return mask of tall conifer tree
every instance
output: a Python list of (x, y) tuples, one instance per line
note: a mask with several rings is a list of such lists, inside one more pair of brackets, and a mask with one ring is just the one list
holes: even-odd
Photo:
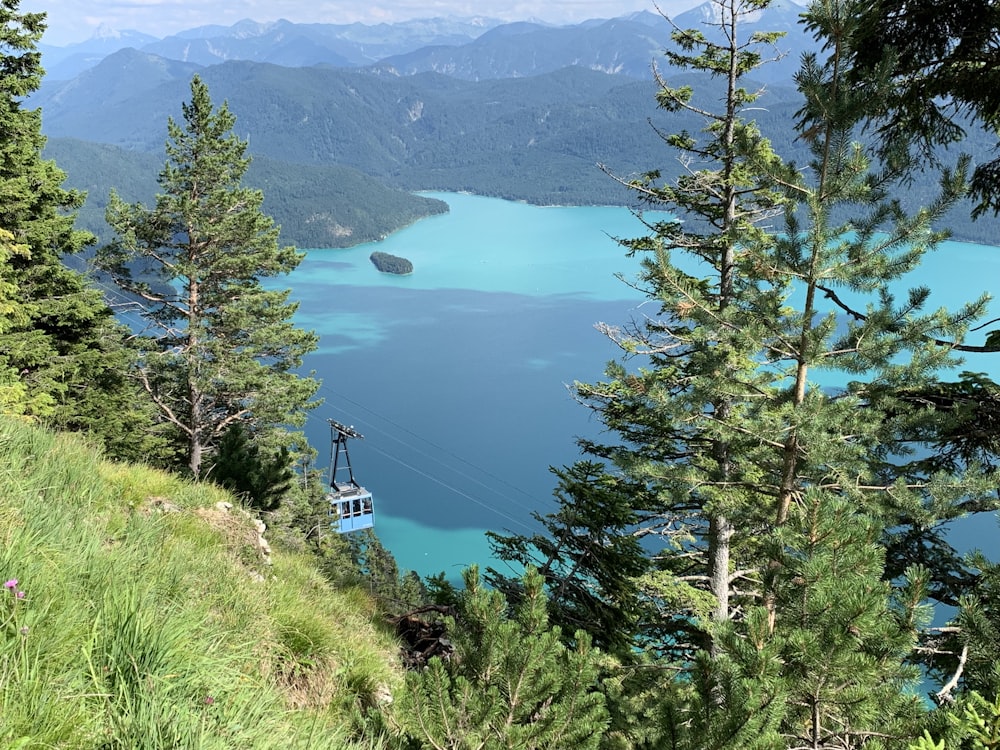
[(65, 175), (52, 161), (42, 160), (41, 110), (24, 108), (24, 99), (39, 87), (43, 73), (37, 46), (44, 30), (44, 13), (20, 13), (18, 0), (1, 0), (0, 5), (0, 239), (3, 268), (0, 285), (8, 287), (7, 305), (0, 304), (2, 339), (0, 343), (0, 409), (38, 418), (57, 428), (88, 431), (116, 456), (135, 458), (146, 454), (139, 430), (143, 407), (126, 375), (132, 356), (124, 345), (125, 329), (115, 323), (110, 309), (82, 275), (62, 262), (94, 242), (92, 235), (74, 229), (74, 212), (83, 202), (83, 194), (62, 188)]
[[(551, 620), (568, 636), (584, 630), (598, 648), (627, 660), (633, 655), (633, 637), (647, 613), (638, 592), (637, 580), (650, 566), (639, 539), (631, 532), (640, 518), (635, 509), (645, 488), (607, 473), (603, 465), (592, 461), (581, 461), (565, 469), (552, 469), (560, 481), (554, 494), (561, 509), (551, 515), (534, 515), (547, 532), (527, 537), (487, 533), (498, 559), (514, 562), (521, 568), (533, 565), (545, 582), (548, 594)], [(514, 602), (523, 595), (522, 580), (488, 567), (486, 580)]]
[[(692, 87), (671, 87), (660, 77), (659, 105), (667, 111), (693, 114), (706, 124), (702, 136), (684, 132), (663, 137), (680, 154), (681, 176), (675, 181), (663, 180), (659, 169), (629, 183), (646, 209), (673, 211), (674, 217), (649, 223), (650, 236), (622, 241), (630, 255), (643, 258), (639, 286), (661, 306), (661, 315), (624, 328), (604, 327), (628, 354), (647, 355), (651, 366), (632, 373), (614, 362), (608, 372), (611, 380), (593, 385), (577, 384), (580, 395), (625, 442), (617, 445), (582, 444), (586, 451), (614, 463), (641, 486), (650, 485), (650, 475), (657, 475), (652, 494), (623, 485), (623, 500), (641, 523), (643, 537), (660, 536), (663, 549), (686, 549), (685, 555), (658, 555), (660, 570), (643, 578), (648, 591), (671, 600), (672, 615), (661, 609), (665, 621), (645, 624), (662, 634), (667, 648), (709, 645), (708, 629), (691, 626), (703, 616), (720, 622), (728, 619), (734, 606), (732, 569), (733, 516), (742, 505), (760, 507), (753, 478), (743, 475), (733, 456), (755, 450), (754, 441), (726, 426), (740, 409), (739, 396), (758, 379), (752, 357), (762, 331), (746, 334), (756, 315), (772, 316), (778, 299), (747, 270), (738, 248), (771, 241), (758, 225), (779, 213), (782, 199), (763, 170), (777, 158), (745, 112), (762, 92), (748, 90), (742, 83), (775, 49), (780, 33), (743, 34), (743, 20), (749, 14), (767, 7), (771, 0), (713, 0), (714, 16), (710, 31), (677, 29), (672, 36), (677, 49), (666, 53), (669, 65), (703, 72), (722, 85), (721, 107), (695, 100)], [(602, 570), (587, 568), (581, 576), (601, 586)], [(692, 262), (675, 265), (670, 258), (683, 252)], [(707, 542), (704, 547), (689, 544), (694, 538)], [(513, 538), (505, 544), (515, 551)]]
[[(890, 74), (895, 85), (891, 95), (871, 102), (863, 117), (868, 131), (874, 135), (881, 152), (893, 157), (917, 154), (911, 179), (921, 180), (927, 164), (935, 165), (961, 147), (966, 136), (981, 128), (995, 135), (1000, 125), (1000, 4), (987, 0), (950, 3), (943, 0), (881, 0), (858, 7), (860, 18), (848, 39), (846, 51), (852, 63), (852, 81), (864, 86), (875, 76)], [(961, 690), (979, 690), (994, 696), (1000, 688), (1000, 675), (994, 666), (998, 631), (997, 569), (993, 563), (977, 555), (962, 558), (951, 544), (956, 539), (932, 527), (895, 535), (893, 541), (903, 556), (924, 560), (933, 568), (933, 595), (959, 609), (955, 621), (925, 643), (932, 672), (948, 681), (936, 699), (950, 702)], [(909, 468), (912, 476), (925, 476), (933, 469), (951, 470), (973, 461), (996, 468), (999, 449), (995, 424), (1000, 387), (983, 373), (963, 373), (957, 381), (937, 383), (925, 388), (907, 388), (903, 396), (930, 409), (937, 418), (912, 436), (924, 450)], [(979, 151), (971, 183), (974, 218), (1000, 213), (1000, 158)], [(1000, 331), (994, 329), (985, 335), (985, 346), (963, 346), (963, 350), (1000, 352)], [(994, 511), (997, 505), (971, 496), (965, 505), (969, 512)]]
[(636, 641), (679, 674), (665, 689), (663, 735), (650, 743), (680, 747), (861, 747), (885, 730), (904, 737), (920, 707), (910, 693), (917, 675), (907, 666), (921, 622), (926, 573), (914, 568), (887, 584), (883, 542), (887, 528), (926, 525), (961, 512), (965, 498), (986, 492), (984, 479), (962, 471), (913, 477), (892, 468), (902, 442), (927, 415), (893, 396), (903, 387), (920, 388), (957, 362), (953, 349), (985, 306), (983, 297), (952, 314), (925, 310), (930, 290), (920, 287), (896, 295), (926, 253), (945, 236), (933, 226), (966, 189), (964, 169), (942, 175), (938, 202), (910, 216), (891, 195), (905, 163), (874, 171), (863, 148), (852, 140), (869, 100), (885, 95), (892, 79), (873, 77), (862, 87), (849, 84), (846, 48), (860, 14), (856, 0), (816, 0), (804, 20), (824, 46), (822, 55), (808, 56), (796, 81), (805, 99), (796, 128), (812, 153), (808, 165), (786, 165), (740, 112), (755, 96), (733, 85), (761, 59), (744, 42), (771, 43), (774, 35), (739, 36), (739, 19), (770, 4), (765, 0), (715, 0), (717, 29), (674, 33), (681, 50), (670, 61), (722, 79), (724, 110), (713, 114), (691, 90), (663, 87), (659, 102), (668, 109), (693, 108), (707, 119), (704, 131), (667, 137), (681, 152), (682, 176), (669, 182), (653, 171), (633, 185), (650, 207), (665, 209), (677, 218), (648, 223), (648, 236), (624, 242), (629, 252), (643, 257), (640, 281), (660, 312), (632, 326), (607, 329), (627, 354), (645, 364), (611, 363), (603, 381), (576, 387), (621, 442), (584, 444), (630, 482), (645, 485), (636, 533), (662, 540), (652, 554), (656, 570), (640, 579), (645, 597), (658, 605), (660, 616)]
[(318, 341), (314, 334), (297, 328), (291, 320), (297, 305), (288, 301), (290, 291), (266, 288), (262, 280), (291, 272), (303, 257), (291, 247), (280, 247), (274, 222), (261, 212), (262, 192), (241, 185), (248, 165), (247, 143), (231, 132), (236, 120), (225, 104), (214, 110), (206, 84), (196, 75), (191, 82), (191, 101), (183, 105), (183, 124), (168, 120), (167, 161), (158, 179), (163, 191), (152, 208), (128, 204), (113, 194), (107, 210), (108, 221), (118, 238), (99, 252), (98, 262), (127, 293), (141, 300), (150, 334), (143, 339), (144, 351), (137, 375), (157, 406), (162, 421), (177, 430), (188, 469), (197, 478), (204, 473), (206, 460), (232, 425), (243, 425), (248, 436), (273, 452), (289, 440), (285, 425), (301, 425), (319, 383), (294, 371)]

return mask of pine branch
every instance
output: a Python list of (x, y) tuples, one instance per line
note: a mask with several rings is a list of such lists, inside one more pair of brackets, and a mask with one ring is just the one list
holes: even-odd
[[(951, 341), (925, 336), (924, 340), (930, 343), (957, 351), (981, 353), (988, 353), (1000, 351), (996, 346), (981, 346), (960, 344)], [(824, 293), (824, 296), (828, 298), (843, 311), (859, 322), (864, 322), (868, 321), (868, 316), (852, 308), (844, 302), (835, 291), (819, 284), (818, 288)], [(986, 323), (974, 330), (990, 324)], [(994, 319), (991, 323), (999, 319)]]

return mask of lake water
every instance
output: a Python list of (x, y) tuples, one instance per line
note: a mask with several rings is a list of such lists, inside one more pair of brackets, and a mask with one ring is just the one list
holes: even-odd
[[(634, 276), (639, 267), (611, 237), (640, 236), (644, 227), (627, 209), (602, 207), (541, 207), (461, 194), (429, 194), (449, 202), (451, 213), (426, 219), (380, 242), (343, 250), (312, 250), (288, 282), (301, 302), (298, 323), (321, 334), (320, 349), (306, 362), (324, 382), (320, 394), (327, 402), (312, 415), (306, 429), (313, 446), (329, 445), (328, 417), (352, 425), (366, 437), (349, 445), (356, 478), (375, 494), (377, 534), (403, 568), (425, 575), (443, 571), (454, 580), (470, 562), (491, 562), (485, 529), (523, 533), (536, 529), (530, 513), (554, 510), (554, 478), (547, 469), (577, 460), (576, 436), (597, 434), (601, 425), (567, 392), (567, 383), (597, 379), (618, 350), (593, 327), (598, 321), (619, 324), (644, 315), (644, 298), (615, 275)], [(930, 255), (921, 270), (921, 280), (933, 288), (931, 305), (954, 307), (987, 291), (1000, 277), (1000, 249), (952, 241)], [(375, 249), (411, 259), (415, 273), (402, 277), (378, 273), (368, 258)], [(964, 542), (989, 549), (997, 525), (980, 521), (962, 527)], [(963, 368), (1000, 377), (1000, 357), (973, 354)]]

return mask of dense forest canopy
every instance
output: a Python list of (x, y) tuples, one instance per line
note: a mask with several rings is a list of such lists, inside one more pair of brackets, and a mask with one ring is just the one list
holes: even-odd
[[(265, 192), (262, 208), (280, 226), (282, 241), (304, 248), (341, 248), (380, 240), (422, 218), (447, 212), (448, 208), (444, 202), (391, 187), (352, 168), (334, 165), (302, 165), (256, 156), (247, 171), (247, 183), (260, 186)], [(113, 189), (129, 201), (149, 202), (157, 195), (156, 177), (161, 160), (159, 155), (108, 145), (63, 138), (51, 138), (46, 144), (44, 154), (61, 165), (67, 172), (67, 184), (87, 193), (87, 200), (79, 209), (77, 225), (106, 242), (112, 237), (105, 219), (108, 197)]]
[(381, 272), (405, 275), (413, 272), (413, 267), (412, 262), (405, 258), (387, 253), (376, 251), (371, 254), (370, 259), (377, 269)]
[[(635, 196), (608, 179), (597, 166), (602, 163), (622, 175), (638, 175), (657, 164), (666, 175), (677, 177), (679, 164), (662, 150), (662, 143), (649, 124), (649, 102), (656, 92), (656, 82), (572, 66), (525, 77), (467, 82), (432, 72), (403, 77), (371, 70), (316, 67), (292, 68), (234, 60), (198, 70), (217, 98), (227, 101), (239, 115), (238, 134), (251, 139), (253, 183), (265, 187), (266, 206), (292, 242), (302, 247), (353, 245), (404, 225), (425, 211), (415, 198), (395, 190), (461, 191), (546, 205), (633, 205)], [(43, 123), (53, 154), (61, 154), (72, 186), (90, 191), (83, 213), (88, 229), (104, 237), (101, 201), (113, 185), (129, 200), (149, 200), (155, 191), (145, 164), (162, 146), (161, 122), (177, 113), (192, 69), (134, 50), (121, 50), (78, 79), (54, 83), (31, 99), (47, 113)], [(771, 65), (756, 68), (746, 86), (762, 90), (754, 120), (784, 157), (799, 164), (808, 159), (808, 149), (789, 126), (800, 103), (789, 74), (779, 81), (758, 76)], [(964, 203), (951, 210), (944, 221), (959, 238), (988, 243), (995, 232), (993, 221), (972, 221)], [(709, 74), (660, 65), (660, 74), (674, 86), (692, 85), (696, 101), (713, 97)], [(933, 177), (906, 182), (898, 194), (911, 211), (933, 199)], [(658, 114), (655, 127), (670, 131), (697, 130), (701, 124), (689, 111)], [(988, 131), (969, 124), (963, 148), (985, 159), (994, 144)], [(769, 58), (802, 45), (781, 39), (765, 52)], [(373, 204), (387, 209), (371, 214)], [(266, 165), (270, 174), (255, 177)], [(954, 147), (941, 158), (954, 158)], [(796, 38), (808, 36), (797, 26)]]

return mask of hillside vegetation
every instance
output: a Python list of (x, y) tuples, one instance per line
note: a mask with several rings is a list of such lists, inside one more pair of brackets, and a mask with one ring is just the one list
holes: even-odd
[[(378, 240), (422, 218), (447, 212), (448, 206), (444, 202), (390, 187), (351, 168), (334, 165), (312, 165), (292, 164), (256, 156), (248, 171), (248, 184), (258, 187), (266, 193), (263, 208), (281, 228), (281, 241), (305, 248), (340, 248)], [(108, 241), (111, 237), (104, 216), (112, 188), (125, 200), (152, 205), (158, 189), (156, 177), (162, 166), (162, 156), (150, 152), (126, 150), (115, 146), (54, 137), (46, 144), (45, 157), (54, 159), (67, 173), (66, 185), (87, 192), (87, 200), (78, 215), (77, 226), (93, 233), (101, 241)]]
[[(428, 72), (406, 77), (355, 69), (295, 68), (232, 60), (200, 71), (213, 92), (239, 115), (237, 130), (249, 139), (253, 161), (247, 183), (265, 190), (265, 209), (282, 227), (282, 240), (303, 247), (343, 247), (376, 240), (423, 217), (447, 210), (443, 204), (405, 192), (424, 190), (463, 192), (545, 205), (634, 205), (635, 196), (601, 170), (600, 164), (626, 182), (655, 167), (665, 178), (676, 179), (684, 169), (660, 138), (663, 133), (700, 130), (699, 120), (683, 110), (650, 114), (655, 105), (656, 83), (574, 67), (525, 78), (466, 81)], [(122, 50), (70, 83), (45, 84), (32, 101), (44, 110), (43, 127), (50, 140), (46, 151), (68, 174), (67, 185), (88, 191), (88, 200), (80, 215), (80, 225), (104, 237), (103, 212), (111, 186), (129, 200), (152, 200), (167, 116), (177, 116), (191, 70), (137, 50)], [(785, 158), (799, 164), (809, 163), (808, 149), (793, 127), (801, 96), (789, 83), (768, 85), (753, 116), (756, 124)], [(995, 239), (995, 221), (969, 219), (969, 204), (960, 204), (940, 220), (958, 239), (990, 243)], [(672, 68), (663, 71), (671, 86), (692, 86), (695, 101), (706, 108), (712, 104), (711, 76)], [(910, 211), (934, 201), (936, 181), (925, 176), (910, 180), (899, 192), (903, 205)], [(984, 129), (972, 126), (962, 149), (986, 155), (994, 144)]]
[[(465, 191), (544, 204), (627, 204), (627, 191), (602, 174), (596, 165), (602, 161), (630, 173), (649, 165), (648, 156), (661, 151), (662, 142), (646, 123), (656, 85), (573, 67), (538, 77), (472, 83), (430, 73), (404, 78), (350, 70), (317, 68), (285, 68), (274, 65), (232, 61), (199, 72), (218, 100), (225, 100), (238, 116), (237, 133), (249, 139), (254, 157), (307, 165), (339, 165), (352, 168), (397, 189)], [(124, 49), (71, 83), (46, 86), (31, 101), (44, 111), (43, 127), (48, 138), (69, 138), (116, 145), (128, 151), (160, 152), (164, 137), (164, 123), (169, 116), (177, 117), (190, 77), (181, 73), (162, 80), (161, 59)], [(102, 92), (129, 88), (131, 93), (106, 102)]]
[(352, 716), (387, 701), (402, 676), (394, 667), (395, 644), (379, 624), (372, 602), (362, 590), (332, 588), (307, 556), (277, 550), (269, 562), (250, 516), (228, 505), (234, 498), (209, 484), (195, 484), (160, 471), (105, 461), (78, 437), (54, 434), (9, 418), (0, 420), (0, 448), (4, 477), (0, 485), (0, 572), (7, 584), (0, 592), (0, 740), (2, 747), (119, 748), (310, 748), (353, 747)]

